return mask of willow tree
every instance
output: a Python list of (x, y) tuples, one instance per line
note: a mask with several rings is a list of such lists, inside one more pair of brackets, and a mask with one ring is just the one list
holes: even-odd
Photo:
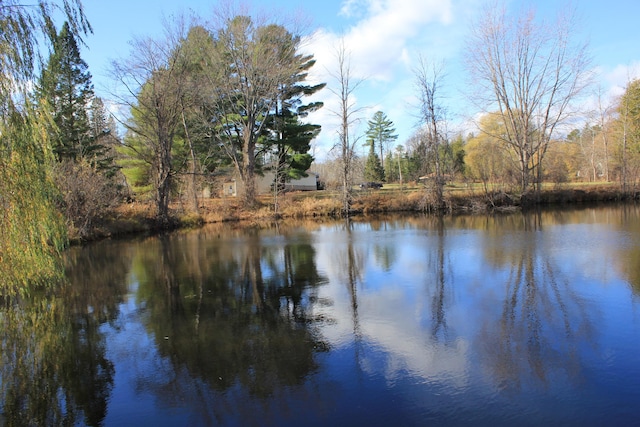
[(91, 31), (79, 0), (41, 1), (37, 4), (28, 4), (15, 0), (5, 0), (0, 6), (0, 109), (0, 294), (9, 295), (28, 290), (27, 285), (33, 283), (43, 283), (59, 274), (59, 252), (66, 242), (64, 220), (58, 212), (54, 202), (57, 196), (51, 178), (51, 168), (52, 156), (45, 126), (49, 119), (34, 105), (28, 101), (31, 83), (41, 64), (40, 55), (42, 46), (51, 48), (57, 33), (53, 19), (61, 12), (68, 22), (70, 31), (79, 37)]
[(501, 191), (515, 184), (508, 180), (517, 175), (517, 169), (514, 171), (514, 157), (510, 151), (505, 149), (500, 138), (493, 135), (504, 135), (505, 127), (501, 117), (498, 113), (483, 115), (479, 121), (480, 133), (470, 136), (465, 146), (466, 154), (465, 160), (467, 169), (466, 174), (469, 179), (482, 182), (486, 197), (490, 196), (494, 189)]
[(514, 17), (508, 14), (505, 9), (495, 5), (488, 8), (472, 28), (467, 47), (467, 67), (475, 90), (474, 97), (483, 112), (499, 111), (506, 128), (506, 135), (496, 135), (518, 158), (520, 189), (524, 194), (535, 180), (540, 183), (542, 162), (549, 146), (549, 142), (558, 128), (570, 115), (570, 105), (580, 94), (587, 84), (589, 72), (589, 57), (586, 44), (574, 42), (573, 36), (577, 33), (572, 15), (560, 15), (556, 22), (540, 22), (532, 9)]

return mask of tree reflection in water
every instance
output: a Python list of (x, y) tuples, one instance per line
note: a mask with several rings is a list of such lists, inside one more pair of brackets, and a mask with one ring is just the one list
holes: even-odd
[[(484, 241), (486, 260), (497, 269), (508, 272), (502, 299), (501, 317), (497, 320), (488, 318), (478, 337), (478, 344), (485, 357), (485, 367), (491, 371), (490, 375), (502, 390), (519, 389), (525, 381), (534, 380), (548, 386), (552, 381), (565, 380), (580, 382), (581, 365), (579, 348), (584, 342), (593, 346), (593, 317), (597, 315), (581, 295), (573, 290), (570, 281), (564, 278), (554, 260), (550, 245), (543, 237), (552, 235), (541, 233), (544, 222), (540, 211), (519, 216), (499, 217), (487, 223), (486, 232), (493, 237)], [(520, 219), (523, 224), (514, 224), (510, 222)]]
[(358, 310), (358, 286), (361, 281), (361, 270), (364, 263), (364, 258), (363, 253), (355, 250), (353, 231), (353, 223), (350, 218), (346, 218), (344, 224), (344, 229), (347, 240), (344, 250), (347, 254), (342, 254), (338, 251), (338, 260), (343, 260), (337, 264), (342, 266), (340, 270), (344, 272), (345, 276), (344, 280), (349, 292), (352, 324), (353, 328), (355, 365), (359, 368), (361, 367), (361, 358), (363, 350), (363, 336), (361, 328)]
[[(219, 419), (231, 407), (241, 414), (243, 402), (233, 400), (233, 391), (240, 387), (254, 397), (267, 399), (291, 386), (299, 385), (318, 368), (313, 355), (326, 350), (327, 344), (318, 339), (312, 328), (317, 319), (311, 315), (309, 299), (303, 300), (303, 292), (313, 295), (316, 287), (324, 282), (314, 264), (314, 248), (308, 241), (271, 237), (272, 244), (265, 244), (265, 238), (254, 230), (238, 241), (210, 239), (199, 233), (177, 234), (150, 239), (143, 250), (138, 251), (133, 270), (140, 281), (137, 297), (144, 302), (148, 316), (146, 326), (155, 339), (160, 355), (171, 363), (163, 366), (165, 371), (144, 380), (144, 387), (162, 399), (189, 399), (207, 421)], [(214, 399), (209, 399), (213, 389), (225, 393)]]
[[(108, 402), (113, 384), (114, 366), (106, 357), (105, 340), (99, 325), (116, 319), (124, 291), (125, 277), (130, 263), (124, 254), (105, 249), (105, 245), (94, 245), (81, 254), (79, 248), (73, 248), (65, 253), (65, 264), (68, 281), (45, 292), (38, 292), (24, 298), (2, 300), (0, 315), (0, 341), (2, 345), (0, 359), (0, 411), (6, 425), (101, 425), (106, 415)], [(87, 257), (85, 252), (93, 252), (93, 256)]]
[(442, 216), (439, 216), (435, 219), (436, 223), (437, 241), (435, 258), (433, 263), (433, 269), (435, 273), (435, 290), (432, 299), (432, 336), (434, 340), (442, 339), (446, 343), (449, 339), (445, 312), (445, 299), (447, 290), (445, 284), (447, 280), (445, 269), (445, 251), (446, 233), (444, 225), (444, 220)]
[[(627, 378), (602, 379), (610, 372), (608, 362), (624, 375), (634, 369), (632, 356), (638, 331), (631, 317), (638, 304), (627, 300), (638, 288), (638, 208), (486, 216), (426, 217), (326, 224), (316, 229), (287, 225), (268, 230), (224, 230), (214, 227), (128, 241), (92, 245), (66, 253), (69, 285), (27, 298), (2, 301), (0, 312), (0, 414), (5, 425), (91, 425), (147, 422), (156, 415), (165, 423), (212, 425), (287, 424), (311, 414), (317, 425), (354, 421), (419, 423), (427, 414), (434, 420), (460, 422), (466, 416), (481, 420), (529, 419), (518, 411), (531, 405), (534, 423), (552, 413), (555, 396), (572, 399), (564, 417), (585, 408), (589, 414), (616, 405), (618, 400), (633, 401), (639, 389)], [(589, 411), (596, 400), (604, 402), (600, 408)]]

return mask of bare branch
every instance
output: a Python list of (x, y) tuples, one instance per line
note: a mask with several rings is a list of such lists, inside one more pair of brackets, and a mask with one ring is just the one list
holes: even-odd
[(586, 44), (574, 44), (571, 39), (575, 25), (574, 16), (571, 12), (559, 15), (558, 21), (552, 25), (537, 21), (533, 9), (526, 10), (514, 19), (508, 15), (505, 8), (495, 4), (488, 8), (473, 28), (467, 48), (467, 66), (475, 89), (472, 98), (480, 109), (486, 113), (498, 111), (505, 125), (505, 134), (497, 135), (519, 157), (521, 190), (525, 192), (533, 181), (533, 173), (537, 172), (539, 181), (542, 162), (550, 141), (556, 131), (571, 115), (571, 106), (590, 82), (589, 61)]

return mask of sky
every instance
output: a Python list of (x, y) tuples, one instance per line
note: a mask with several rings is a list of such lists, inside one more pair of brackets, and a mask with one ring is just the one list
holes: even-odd
[[(357, 138), (366, 131), (367, 123), (376, 111), (382, 111), (393, 121), (398, 135), (397, 143), (404, 144), (417, 129), (415, 72), (419, 59), (443, 65), (442, 96), (440, 102), (447, 108), (452, 130), (469, 131), (469, 119), (478, 112), (469, 107), (467, 95), (473, 83), (468, 81), (463, 64), (465, 41), (472, 23), (486, 4), (485, 0), (264, 0), (240, 3), (257, 16), (275, 17), (280, 22), (294, 21), (301, 23), (305, 39), (304, 48), (314, 55), (316, 61), (309, 78), (313, 82), (325, 82), (328, 86), (313, 98), (326, 103), (322, 109), (310, 117), (311, 122), (322, 125), (322, 132), (313, 144), (313, 154), (320, 160), (331, 156), (331, 149), (337, 141), (337, 98), (330, 89), (335, 86), (336, 49), (342, 39), (348, 53), (353, 81), (357, 83), (354, 100), (360, 122), (354, 126), (353, 133)], [(130, 52), (130, 42), (137, 37), (161, 38), (165, 19), (182, 14), (197, 16), (204, 20), (210, 19), (221, 2), (214, 0), (83, 0), (85, 12), (94, 30), (93, 34), (86, 37), (86, 44), (81, 53), (91, 72), (97, 95), (108, 101), (111, 83), (108, 71), (110, 63), (127, 57)], [(574, 3), (580, 24), (574, 38), (588, 41), (596, 80), (593, 93), (599, 88), (607, 100), (619, 96), (630, 79), (640, 77), (640, 32), (636, 23), (640, 12), (640, 0), (617, 0), (609, 1), (583, 0)], [(564, 3), (557, 0), (507, 0), (508, 9), (532, 5), (538, 18), (552, 20)], [(361, 153), (365, 155), (365, 148), (358, 144)], [(593, 102), (594, 94), (584, 102)]]

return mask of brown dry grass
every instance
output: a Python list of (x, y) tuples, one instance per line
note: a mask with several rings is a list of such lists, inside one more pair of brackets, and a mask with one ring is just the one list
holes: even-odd
[(365, 213), (381, 213), (394, 212), (421, 211), (424, 197), (424, 193), (419, 191), (403, 192), (398, 191), (396, 192), (374, 192), (364, 193), (360, 195), (356, 199), (353, 206), (355, 210)]
[[(287, 193), (279, 198), (277, 216), (273, 204), (273, 199), (266, 196), (260, 199), (255, 209), (247, 209), (239, 198), (216, 198), (201, 200), (199, 213), (186, 212), (179, 203), (171, 206), (171, 214), (175, 220), (172, 226), (181, 228), (199, 226), (203, 224), (241, 223), (245, 225), (268, 224), (279, 218), (303, 220), (337, 217), (341, 216), (342, 204), (338, 195), (326, 192), (311, 192), (307, 193)], [(602, 186), (556, 188), (543, 190), (535, 199), (516, 196), (500, 192), (489, 194), (477, 191), (463, 190), (445, 192), (445, 205), (448, 212), (470, 211), (477, 212), (499, 209), (515, 209), (521, 205), (540, 204), (567, 204), (572, 203), (614, 201), (630, 198), (622, 194), (617, 186), (601, 185)], [(353, 211), (367, 214), (401, 212), (421, 212), (430, 211), (430, 199), (423, 188), (407, 190), (394, 189), (385, 191), (368, 191), (356, 192), (353, 207)], [(152, 231), (159, 228), (155, 220), (155, 209), (152, 203), (138, 203), (123, 204), (117, 208), (112, 216), (96, 226), (88, 239), (95, 239), (118, 235)]]

